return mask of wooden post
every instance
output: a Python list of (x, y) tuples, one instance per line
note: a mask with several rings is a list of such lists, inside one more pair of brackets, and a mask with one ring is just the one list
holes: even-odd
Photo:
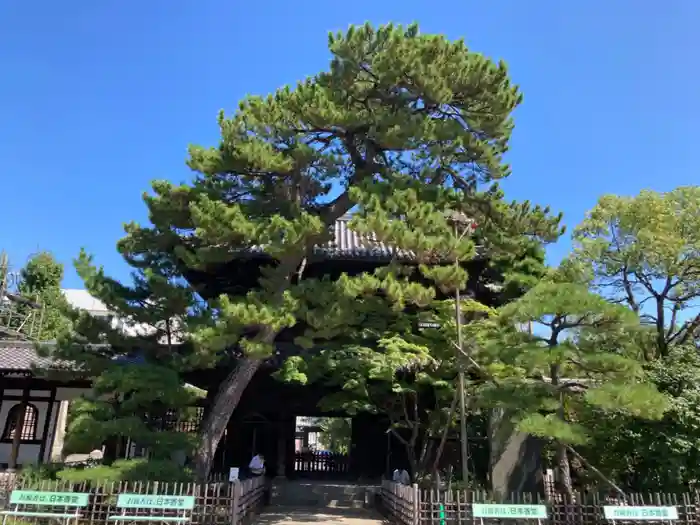
[(239, 521), (238, 514), (239, 489), (241, 482), (237, 480), (232, 483), (231, 500), (232, 509), (231, 510), (232, 522), (231, 520), (232, 525), (237, 525), (238, 521)]
[[(50, 397), (48, 401), (41, 441), (38, 463), (40, 464), (45, 462), (45, 456), (47, 447), (49, 444), (49, 432), (52, 421), (53, 410), (56, 400), (57, 388), (53, 386), (50, 393)], [(54, 426), (54, 433), (56, 432), (56, 428)]]
[(412, 521), (414, 525), (418, 525), (420, 521), (420, 494), (419, 489), (417, 484), (412, 484), (413, 496), (413, 521)]
[(16, 470), (21, 442), (21, 437), (25, 421), (26, 412), (29, 401), (30, 387), (31, 378), (27, 376), (23, 389), (22, 398), (16, 422), (15, 431), (12, 442), (9, 463), (9, 470)]

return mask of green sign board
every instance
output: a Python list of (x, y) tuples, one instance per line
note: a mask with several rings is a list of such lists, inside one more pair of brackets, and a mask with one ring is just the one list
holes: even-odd
[(504, 504), (472, 504), (473, 517), (478, 518), (518, 519), (547, 519), (547, 510), (545, 505)]
[(603, 506), (605, 518), (610, 520), (678, 520), (678, 514), (675, 506)]
[(89, 499), (89, 494), (85, 493), (59, 492), (25, 491), (27, 490), (15, 490), (11, 492), (10, 500), (10, 504), (49, 505), (79, 507), (84, 507), (88, 505)]
[(146, 494), (119, 494), (117, 502), (117, 508), (129, 508), (134, 509), (138, 508), (157, 509), (182, 510), (193, 510), (195, 503), (195, 498), (191, 496), (150, 495)]

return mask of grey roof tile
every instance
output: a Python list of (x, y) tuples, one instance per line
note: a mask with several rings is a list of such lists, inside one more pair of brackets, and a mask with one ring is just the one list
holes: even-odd
[[(400, 250), (377, 240), (376, 235), (364, 235), (350, 229), (348, 224), (352, 217), (351, 213), (347, 214), (336, 220), (333, 229), (333, 239), (322, 245), (316, 245), (313, 250), (313, 254), (324, 258), (338, 259), (359, 258), (382, 259), (392, 258), (407, 259), (413, 259), (413, 254), (405, 250)], [(260, 254), (265, 253), (265, 246), (255, 245), (241, 250), (244, 252)]]
[(43, 357), (38, 355), (34, 343), (28, 342), (4, 341), (0, 341), (0, 370), (7, 371), (23, 371), (30, 370), (35, 367), (42, 368), (50, 368), (53, 363), (53, 359), (49, 357)]
[[(333, 239), (322, 245), (316, 245), (313, 250), (314, 255), (332, 259), (348, 259), (359, 258), (382, 259), (394, 258), (405, 259), (412, 259), (414, 254), (405, 250), (401, 250), (381, 242), (373, 235), (364, 235), (350, 229), (348, 224), (352, 217), (350, 213), (336, 220), (333, 229)], [(265, 252), (265, 246), (256, 245), (242, 250), (261, 254)]]
[[(79, 372), (81, 367), (74, 362), (56, 359), (50, 356), (40, 356), (37, 351), (35, 343), (24, 341), (0, 341), (0, 373), (25, 372), (36, 370), (52, 371)], [(117, 355), (112, 357), (114, 363), (127, 364), (139, 364), (144, 362), (144, 357), (140, 355)], [(49, 342), (43, 344), (49, 347), (54, 343)], [(96, 348), (104, 345), (91, 345)]]
[[(333, 239), (322, 245), (315, 245), (312, 254), (322, 259), (364, 259), (381, 260), (396, 259), (400, 261), (411, 261), (415, 259), (415, 254), (411, 251), (401, 249), (379, 241), (375, 234), (361, 234), (351, 229), (348, 223), (352, 218), (352, 214), (347, 214), (336, 221), (333, 227)], [(238, 253), (261, 255), (265, 253), (265, 247), (260, 244), (238, 249)], [(477, 245), (477, 251), (481, 253), (481, 247)]]
[(408, 251), (399, 249), (379, 241), (374, 234), (368, 235), (358, 233), (349, 228), (348, 224), (352, 216), (348, 214), (340, 218), (335, 222), (333, 234), (334, 239), (325, 245), (315, 247), (315, 252), (329, 256), (348, 257), (361, 257), (384, 258), (389, 257), (412, 258), (412, 253)]

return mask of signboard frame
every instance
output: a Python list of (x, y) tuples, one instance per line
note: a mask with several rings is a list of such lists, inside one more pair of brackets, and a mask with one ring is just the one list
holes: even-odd
[[(612, 522), (619, 521), (675, 521), (679, 519), (676, 506), (654, 506), (650, 505), (646, 506), (608, 505), (603, 507), (604, 518)], [(618, 509), (625, 511), (616, 513)]]
[(474, 503), (471, 505), (473, 518), (478, 518), (483, 521), (483, 519), (535, 519), (538, 521), (548, 518), (548, 513), (546, 505), (538, 504), (494, 504)]

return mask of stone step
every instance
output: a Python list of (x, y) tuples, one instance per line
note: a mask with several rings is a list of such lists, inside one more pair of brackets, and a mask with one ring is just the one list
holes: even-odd
[(349, 501), (351, 502), (332, 500), (327, 501), (311, 500), (281, 501), (272, 500), (270, 504), (271, 507), (280, 509), (287, 508), (302, 508), (325, 509), (349, 509), (358, 510), (370, 508), (372, 507), (363, 501)]
[(305, 507), (286, 507), (282, 508), (266, 507), (261, 515), (256, 518), (255, 525), (279, 525), (283, 523), (287, 525), (316, 525), (323, 524), (346, 525), (382, 525), (386, 523), (376, 511), (365, 509), (316, 509)]
[(367, 487), (360, 485), (298, 482), (290, 481), (280, 481), (274, 483), (272, 489), (271, 505), (278, 507), (306, 507), (348, 509), (361, 509), (371, 505), (372, 501), (370, 492)]

